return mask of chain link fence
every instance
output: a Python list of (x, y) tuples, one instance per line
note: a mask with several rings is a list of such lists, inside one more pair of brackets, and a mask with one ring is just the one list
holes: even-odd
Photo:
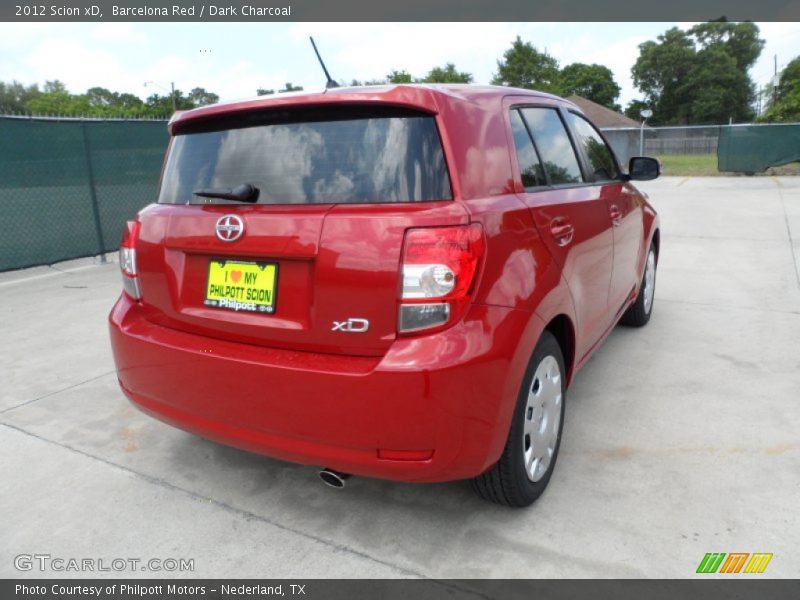
[(622, 163), (626, 165), (631, 157), (640, 155), (660, 157), (671, 156), (706, 157), (717, 165), (720, 172), (758, 173), (769, 167), (800, 160), (800, 124), (748, 124), (705, 126), (659, 127), (607, 129), (601, 130)]
[(156, 198), (158, 180), (168, 137), (165, 121), (143, 121), (0, 117), (0, 204), (4, 217), (3, 235), (0, 239), (0, 271), (52, 263), (73, 258), (102, 254), (117, 249), (125, 221)]
[(687, 126), (685, 127), (648, 127), (642, 128), (604, 129), (603, 133), (622, 163), (626, 164), (632, 156), (693, 155), (716, 155), (720, 131), (723, 126)]

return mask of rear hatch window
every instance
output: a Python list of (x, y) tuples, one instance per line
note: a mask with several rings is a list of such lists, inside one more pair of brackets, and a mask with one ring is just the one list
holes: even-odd
[(230, 204), (236, 201), (196, 196), (195, 191), (211, 189), (233, 189), (246, 183), (258, 189), (257, 204), (318, 204), (419, 202), (451, 199), (452, 195), (439, 134), (433, 117), (423, 113), (399, 109), (377, 109), (362, 107), (338, 107), (335, 111), (305, 110), (272, 111), (214, 121), (208, 125), (191, 125), (174, 137), (161, 184), (159, 204)]
[[(301, 351), (368, 356), (381, 356), (396, 338), (401, 255), (405, 233), (410, 228), (464, 225), (469, 217), (462, 205), (453, 200), (436, 120), (428, 113), (367, 105), (349, 106), (328, 105), (215, 116), (213, 120), (177, 122), (164, 171), (159, 203), (140, 212), (140, 231), (135, 247), (142, 304), (150, 321), (174, 329), (234, 342)], [(258, 188), (256, 203), (251, 189), (245, 202), (218, 198), (226, 190)], [(225, 234), (233, 222), (238, 226), (238, 238)], [(215, 190), (215, 194), (200, 196), (194, 192)]]

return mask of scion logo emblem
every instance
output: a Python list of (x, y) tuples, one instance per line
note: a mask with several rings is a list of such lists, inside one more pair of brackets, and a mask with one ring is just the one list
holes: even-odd
[(354, 333), (362, 333), (367, 331), (369, 327), (369, 321), (361, 318), (350, 318), (345, 321), (333, 321), (332, 331), (338, 331)]
[(232, 242), (237, 240), (244, 234), (244, 224), (241, 218), (235, 215), (225, 215), (218, 220), (215, 227), (217, 237), (221, 240), (227, 242)]

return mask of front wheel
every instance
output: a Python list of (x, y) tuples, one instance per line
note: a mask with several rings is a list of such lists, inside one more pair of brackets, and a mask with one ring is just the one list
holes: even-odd
[(535, 349), (520, 390), (506, 445), (498, 463), (489, 471), (473, 479), (471, 484), (478, 495), (487, 500), (513, 507), (524, 507), (530, 505), (543, 493), (552, 475), (559, 449), (565, 409), (566, 375), (563, 356), (559, 343), (549, 331), (545, 331)]
[(642, 281), (640, 287), (639, 293), (635, 301), (626, 311), (620, 319), (620, 323), (627, 326), (636, 327), (642, 327), (648, 323), (652, 313), (656, 280), (657, 259), (654, 245), (651, 244), (647, 257)]

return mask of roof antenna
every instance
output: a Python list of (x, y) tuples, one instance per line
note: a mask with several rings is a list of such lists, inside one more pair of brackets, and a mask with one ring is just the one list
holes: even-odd
[(321, 57), (312, 36), (309, 37), (311, 42), (312, 46), (327, 79), (326, 85), (326, 89), (335, 88), (340, 86), (336, 81), (332, 79)]

